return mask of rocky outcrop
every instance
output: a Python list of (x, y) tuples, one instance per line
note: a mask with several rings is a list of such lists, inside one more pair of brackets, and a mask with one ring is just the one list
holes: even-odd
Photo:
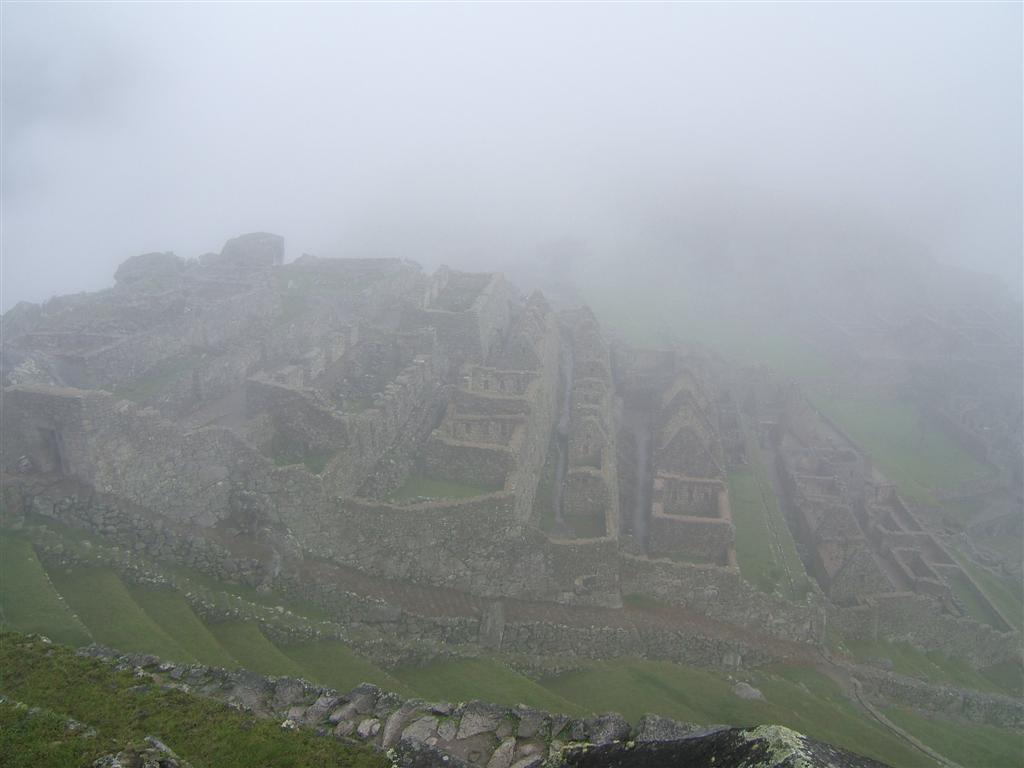
[[(151, 676), (157, 683), (225, 702), (229, 706), (279, 721), (285, 730), (309, 729), (326, 738), (357, 741), (385, 750), (395, 765), (410, 768), (481, 766), (488, 768), (569, 768), (701, 765), (783, 768), (827, 766), (834, 768), (870, 768), (883, 765), (776, 725), (749, 729), (697, 726), (651, 715), (644, 716), (634, 729), (622, 716), (612, 713), (580, 719), (522, 706), (507, 707), (477, 700), (461, 703), (407, 700), (365, 682), (345, 694), (295, 678), (266, 678), (249, 672), (163, 662), (151, 655), (119, 653), (96, 645), (80, 650), (78, 655), (100, 659), (120, 669)], [(174, 758), (172, 754), (159, 755), (161, 744), (148, 744), (156, 759)]]

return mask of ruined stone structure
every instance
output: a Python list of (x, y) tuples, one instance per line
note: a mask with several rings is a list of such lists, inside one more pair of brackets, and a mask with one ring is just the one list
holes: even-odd
[[(941, 649), (953, 655), (974, 659), (981, 665), (993, 659), (1014, 658), (1019, 646), (1019, 635), (933, 534), (929, 533), (893, 486), (835, 424), (817, 412), (794, 386), (779, 389), (778, 422), (771, 426), (778, 472), (793, 531), (808, 569), (833, 604), (829, 614), (849, 638), (909, 641), (928, 650)], [(996, 619), (991, 627), (968, 618), (950, 589), (954, 579), (972, 586), (976, 600), (984, 603)]]
[[(190, 262), (170, 254), (145, 254), (124, 262), (111, 289), (16, 307), (4, 316), (3, 472), (10, 505), (106, 536), (120, 547), (317, 603), (346, 627), (408, 645), (418, 636), (440, 645), (555, 658), (635, 654), (708, 665), (754, 664), (791, 656), (822, 640), (828, 620), (885, 638), (914, 634), (897, 628), (897, 601), (952, 625), (957, 648), (974, 638), (976, 663), (1012, 657), (1014, 636), (961, 619), (947, 583), (957, 565), (878, 474), (797, 395), (786, 395), (762, 415), (792, 507), (795, 533), (822, 591), (797, 604), (759, 591), (743, 580), (737, 567), (726, 471), (747, 461), (738, 404), (707, 358), (693, 352), (640, 350), (612, 344), (589, 309), (558, 310), (541, 294), (523, 297), (499, 275), (441, 269), (429, 276), (408, 260), (301, 258), (284, 265), (281, 238), (255, 233), (228, 242), (221, 253)], [(655, 619), (624, 610), (624, 596), (657, 600), (667, 612)]]

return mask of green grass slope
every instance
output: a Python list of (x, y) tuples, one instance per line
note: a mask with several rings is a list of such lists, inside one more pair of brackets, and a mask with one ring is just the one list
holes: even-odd
[(962, 568), (969, 573), (985, 595), (1015, 629), (1024, 632), (1024, 586), (1011, 577), (1001, 578), (989, 570), (977, 564), (954, 549), (952, 554)]
[(689, 722), (750, 726), (763, 723), (780, 723), (818, 739), (836, 744), (896, 766), (932, 766), (930, 760), (854, 709), (832, 681), (811, 670), (790, 670), (783, 674), (760, 673), (748, 680), (765, 694), (766, 701), (743, 700), (732, 692), (730, 683), (710, 672), (665, 662), (622, 659), (613, 661), (594, 663), (589, 669), (541, 681), (545, 687), (590, 712), (618, 711), (633, 722), (647, 711)]
[(264, 674), (275, 676), (291, 676), (312, 679), (312, 675), (283, 653), (263, 635), (258, 626), (253, 623), (237, 621), (210, 624), (209, 629), (221, 647), (235, 659), (244, 668)]
[(97, 642), (124, 651), (149, 652), (170, 660), (188, 662), (196, 661), (195, 657), (176, 642), (136, 604), (128, 590), (113, 570), (99, 567), (76, 567), (70, 570), (53, 569), (48, 573), (54, 585), (87, 627)]
[(71, 649), (48, 645), (16, 635), (0, 635), (0, 693), (31, 707), (43, 707), (60, 716), (70, 716), (97, 730), (96, 736), (79, 741), (70, 737), (57, 717), (41, 713), (30, 716), (28, 710), (0, 704), (0, 764), (14, 768), (61, 768), (90, 765), (100, 755), (143, 740), (146, 735), (155, 735), (196, 768), (251, 768), (258, 765), (279, 768), (382, 768), (390, 763), (363, 746), (348, 745), (304, 731), (285, 731), (274, 720), (260, 720), (221, 704), (176, 690), (164, 690), (128, 672), (118, 672), (97, 660), (77, 658)]
[(202, 663), (211, 666), (234, 667), (239, 666), (237, 662), (220, 644), (216, 638), (194, 612), (181, 593), (171, 589), (132, 587), (128, 590), (134, 600), (146, 614), (155, 623), (180, 646)]
[(843, 428), (871, 457), (878, 466), (899, 488), (904, 495), (917, 501), (931, 503), (937, 491), (955, 487), (959, 483), (985, 474), (988, 470), (941, 431), (927, 425), (913, 404), (893, 399), (828, 393), (811, 388), (810, 395), (815, 405)]
[(393, 674), (429, 700), (465, 701), (478, 698), (513, 707), (520, 703), (540, 709), (571, 714), (581, 714), (585, 709), (565, 699), (557, 692), (546, 688), (494, 660), (488, 659), (473, 659), (468, 660), (437, 662), (425, 665), (399, 668)]
[(936, 652), (924, 652), (906, 643), (894, 643), (883, 641), (858, 641), (844, 640), (845, 648), (859, 661), (870, 662), (880, 659), (887, 659), (892, 662), (893, 671), (935, 684), (949, 685), (1002, 694), (1020, 695), (1019, 689), (1014, 687), (1019, 678), (1019, 672), (1015, 681), (1013, 673), (1014, 667), (1012, 662), (1001, 667), (999, 675), (992, 675), (972, 668), (964, 659), (955, 659)]
[(28, 633), (40, 633), (58, 642), (74, 646), (91, 643), (90, 633), (52, 585), (31, 544), (4, 529), (0, 534), (0, 626)]
[(891, 721), (948, 758), (964, 766), (983, 766), (987, 768), (1020, 768), (1024, 763), (1024, 734), (980, 725), (967, 725), (926, 717), (905, 709), (892, 707), (883, 712)]
[(376, 665), (360, 656), (339, 641), (323, 640), (293, 645), (279, 645), (278, 649), (306, 672), (310, 679), (320, 684), (332, 687), (343, 692), (349, 690), (363, 682), (368, 682), (410, 698), (417, 694), (413, 689)]

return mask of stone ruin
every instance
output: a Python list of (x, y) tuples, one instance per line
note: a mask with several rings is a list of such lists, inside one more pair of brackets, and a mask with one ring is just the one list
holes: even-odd
[[(3, 481), (13, 506), (81, 525), (100, 519), (95, 509), (118, 510), (116, 532), (136, 550), (173, 559), (201, 545), (207, 554), (197, 566), (234, 579), (315, 601), (344, 623), (355, 595), (386, 606), (359, 619), (396, 638), (409, 626), (466, 647), (554, 656), (635, 654), (725, 666), (783, 658), (824, 638), (826, 616), (871, 616), (882, 636), (890, 598), (919, 597), (946, 618), (957, 610), (944, 583), (955, 565), (914, 521), (913, 515), (842, 440), (803, 436), (797, 408), (775, 402), (778, 468), (797, 510), (795, 532), (822, 592), (797, 603), (759, 592), (740, 578), (725, 473), (746, 461), (741, 409), (714, 362), (698, 353), (636, 349), (610, 342), (589, 308), (557, 310), (541, 293), (523, 297), (501, 275), (441, 269), (429, 276), (415, 263), (397, 259), (323, 259), (307, 255), (284, 265), (282, 238), (259, 233), (230, 240), (221, 252), (190, 261), (168, 254), (145, 254), (124, 262), (111, 289), (19, 305), (3, 316)], [(647, 625), (623, 609), (623, 596), (649, 597), (675, 610)], [(988, 661), (1014, 655), (1009, 634), (981, 646)]]
[[(986, 657), (993, 645), (1017, 641), (1012, 625), (936, 537), (926, 530), (911, 507), (839, 426), (815, 410), (796, 387), (783, 385), (775, 394), (777, 410), (769, 432), (782, 498), (790, 515), (788, 519), (807, 569), (832, 603), (832, 617), (852, 639), (910, 641), (921, 647), (964, 657)], [(992, 626), (971, 620), (950, 587), (956, 581), (967, 585), (975, 599), (987, 607), (994, 619)]]

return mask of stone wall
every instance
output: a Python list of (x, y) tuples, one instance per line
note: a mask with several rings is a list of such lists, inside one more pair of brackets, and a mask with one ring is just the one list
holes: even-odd
[(861, 682), (870, 697), (880, 699), (882, 703), (893, 702), (909, 706), (917, 711), (1002, 728), (1019, 730), (1024, 728), (1024, 701), (1012, 697), (947, 686), (929, 684), (915, 678), (858, 665), (851, 670)]
[(734, 668), (740, 665), (755, 667), (766, 663), (773, 658), (758, 647), (740, 641), (710, 638), (697, 632), (653, 626), (624, 627), (598, 626), (585, 627), (536, 622), (536, 623), (506, 623), (502, 645), (503, 652), (542, 656), (564, 654), (580, 659), (605, 659), (632, 656), (668, 661), (707, 668)]
[(516, 494), (505, 491), (483, 496), (398, 506), (361, 499), (341, 499), (335, 510), (312, 519), (309, 515), (288, 522), (293, 535), (315, 556), (392, 580), (403, 580), (451, 588), (486, 597), (510, 597), (607, 606), (619, 606), (614, 543), (602, 540), (564, 544), (551, 543), (541, 533), (517, 525), (514, 514)]
[(572, 527), (591, 536), (602, 531), (604, 536), (617, 539), (619, 531), (619, 503), (616, 434), (614, 406), (614, 387), (611, 374), (611, 349), (589, 307), (560, 314), (560, 318), (571, 346), (570, 414), (567, 445), (568, 455), (563, 502), (564, 517)]
[[(544, 463), (554, 416), (555, 386), (559, 353), (559, 334), (553, 313), (544, 298), (537, 293), (518, 313), (503, 347), (490, 358), (488, 366), (473, 364), (464, 366), (444, 420), (433, 434), (424, 451), (423, 465), (428, 474), (471, 484), (507, 489), (516, 495), (515, 520), (523, 523), (530, 515), (541, 468)], [(534, 368), (525, 370), (501, 367), (510, 365), (528, 365)]]
[(649, 537), (648, 550), (653, 555), (667, 555), (684, 559), (693, 562), (704, 562), (725, 565), (728, 561), (735, 537), (735, 529), (730, 521), (670, 515), (664, 515), (656, 509), (652, 513), (649, 523)]
[(213, 427), (184, 432), (152, 411), (115, 398), (106, 392), (15, 387), (5, 390), (4, 429), (11, 438), (5, 447), (4, 460), (7, 471), (20, 471), (18, 454), (25, 448), (45, 455), (47, 441), (57, 445), (56, 451), (62, 458), (56, 468), (89, 484), (100, 492), (117, 495), (173, 520), (208, 527), (227, 517), (242, 497), (270, 520), (279, 520), (295, 510), (306, 510), (323, 505), (323, 489), (318, 480), (300, 468), (276, 467), (229, 430)]
[(431, 280), (419, 305), (407, 308), (402, 323), (407, 328), (432, 327), (436, 329), (439, 341), (456, 369), (464, 363), (484, 362), (493, 349), (497, 348), (509, 327), (509, 305), (513, 294), (501, 274), (459, 273), (442, 266)]
[[(687, 765), (696, 764), (778, 766), (791, 763), (820, 766), (838, 761), (844, 765), (873, 767), (879, 764), (775, 725), (746, 730), (724, 727), (707, 728), (646, 714), (633, 726), (619, 714), (609, 713), (583, 718), (539, 711), (522, 705), (509, 707), (476, 700), (457, 704), (401, 698), (366, 682), (347, 692), (316, 686), (298, 678), (265, 678), (246, 671), (170, 663), (144, 654), (126, 654), (93, 645), (77, 654), (101, 660), (119, 670), (129, 671), (157, 685), (211, 698), (260, 718), (276, 720), (284, 729), (309, 731), (325, 737), (366, 744), (384, 752), (391, 764), (423, 768), (485, 766), (492, 768), (563, 768), (587, 765)], [(142, 755), (167, 758), (167, 748), (142, 749), (130, 748), (117, 755), (117, 760), (141, 764)]]
[(621, 553), (619, 559), (621, 590), (624, 595), (642, 595), (698, 612), (717, 620), (734, 624), (787, 640), (806, 643), (819, 643), (824, 637), (825, 610), (816, 603), (797, 604), (760, 592), (743, 580), (735, 567), (682, 563), (664, 559), (655, 559)]
[(974, 668), (983, 668), (1009, 660), (1019, 660), (1021, 656), (1021, 638), (1018, 632), (1002, 632), (972, 620), (943, 613), (941, 604), (933, 597), (911, 593), (892, 593), (866, 597), (856, 606), (830, 608), (829, 618), (845, 637), (855, 640), (884, 640), (892, 642), (905, 642), (924, 651), (938, 651), (949, 656), (966, 659)]
[(71, 527), (91, 531), (130, 552), (184, 565), (223, 581), (257, 586), (270, 580), (272, 574), (263, 559), (252, 556), (253, 552), (237, 553), (211, 539), (197, 535), (171, 521), (154, 517), (149, 511), (112, 496), (101, 494), (82, 484), (67, 478), (24, 477), (5, 475), (3, 481), (9, 514), (17, 515), (34, 514)]
[(653, 498), (648, 549), (653, 555), (669, 555), (696, 562), (706, 562), (727, 565), (731, 559), (735, 537), (735, 530), (732, 521), (727, 489), (724, 483), (715, 479), (699, 479), (659, 474), (654, 481)]

